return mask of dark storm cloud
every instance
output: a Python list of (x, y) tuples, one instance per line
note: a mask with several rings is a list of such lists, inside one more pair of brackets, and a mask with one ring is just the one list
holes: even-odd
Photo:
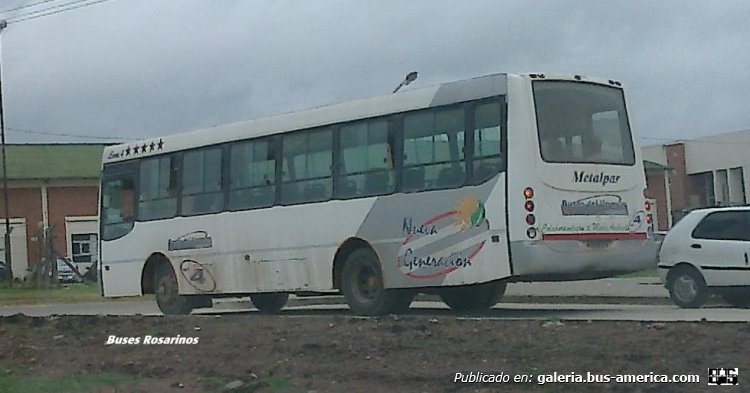
[(134, 1), (116, 0), (43, 18), (12, 24), (2, 34), (2, 59), (6, 121), (11, 141), (71, 140), (12, 131), (18, 129), (136, 138), (171, 133), (390, 92), (406, 73), (415, 69), (421, 74), (413, 86), (420, 87), (489, 73), (542, 71), (593, 75), (621, 80), (628, 86), (633, 127), (644, 137), (681, 138), (750, 128), (748, 88), (750, 79), (743, 77), (748, 55), (750, 5), (740, 1), (703, 2), (693, 1), (413, 1), (407, 2), (385, 1)]

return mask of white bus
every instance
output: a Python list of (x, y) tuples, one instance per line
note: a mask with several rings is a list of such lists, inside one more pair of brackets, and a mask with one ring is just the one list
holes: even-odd
[(101, 283), (104, 296), (120, 297), (154, 293), (164, 314), (185, 314), (198, 307), (210, 307), (213, 298), (248, 296), (261, 312), (279, 312), (290, 294), (341, 293), (356, 314), (377, 315), (406, 310), (417, 292), (438, 294), (453, 310), (484, 310), (496, 304), (508, 282), (596, 279), (656, 266), (656, 244), (648, 235), (649, 206), (644, 196), (645, 177), (640, 154), (630, 127), (621, 83), (576, 75), (497, 74), (431, 87), (110, 147), (104, 150), (101, 190)]

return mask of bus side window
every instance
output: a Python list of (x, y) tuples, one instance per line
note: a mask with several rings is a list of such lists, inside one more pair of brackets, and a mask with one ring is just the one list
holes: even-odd
[(464, 153), (465, 147), (464, 114), (463, 107), (454, 107), (424, 110), (404, 115), (403, 133), (404, 159), (402, 173), (402, 190), (407, 192), (433, 189), (452, 188), (463, 185), (465, 181), (465, 172)]
[(474, 143), (473, 156), (473, 179), (472, 184), (480, 184), (488, 180), (498, 173), (503, 164), (504, 156), (502, 149), (503, 138), (500, 125), (502, 116), (500, 103), (496, 101), (488, 102), (477, 106), (474, 111), (474, 122), (473, 139)]
[(223, 210), (222, 173), (222, 149), (217, 147), (202, 149), (186, 152), (183, 156), (183, 174), (181, 194), (181, 214), (190, 215), (213, 213)]
[(376, 120), (360, 121), (343, 125), (340, 129), (340, 140), (339, 187), (337, 196), (341, 198), (361, 197), (391, 193), (395, 188), (395, 180), (388, 136), (388, 121), (383, 119), (375, 119)]
[(229, 165), (230, 169), (229, 180), (229, 210), (239, 210), (272, 206), (275, 202), (276, 178), (275, 172), (277, 155), (275, 145), (272, 138), (236, 143), (230, 147)]
[(328, 200), (332, 194), (332, 159), (333, 147), (332, 132), (330, 128), (321, 128), (319, 129), (307, 130), (284, 135), (282, 139), (282, 153), (283, 159), (281, 197), (282, 204), (292, 204)]
[(150, 220), (175, 217), (177, 208), (176, 187), (176, 156), (166, 156), (147, 159), (140, 163), (139, 191), (138, 202), (138, 220)]

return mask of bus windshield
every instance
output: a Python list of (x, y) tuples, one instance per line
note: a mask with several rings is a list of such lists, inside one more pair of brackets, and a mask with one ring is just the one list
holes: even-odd
[(561, 81), (533, 81), (533, 89), (541, 154), (544, 161), (552, 163), (585, 163), (627, 165), (633, 165), (635, 161), (634, 149), (622, 89), (589, 83)]

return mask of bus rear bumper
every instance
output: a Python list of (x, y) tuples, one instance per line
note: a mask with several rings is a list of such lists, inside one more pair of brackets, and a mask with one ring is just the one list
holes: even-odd
[(604, 278), (643, 270), (656, 268), (657, 262), (658, 244), (649, 238), (644, 240), (620, 240), (602, 243), (585, 242), (576, 240), (536, 241), (523, 241), (511, 242), (512, 274), (510, 281), (566, 281)]

